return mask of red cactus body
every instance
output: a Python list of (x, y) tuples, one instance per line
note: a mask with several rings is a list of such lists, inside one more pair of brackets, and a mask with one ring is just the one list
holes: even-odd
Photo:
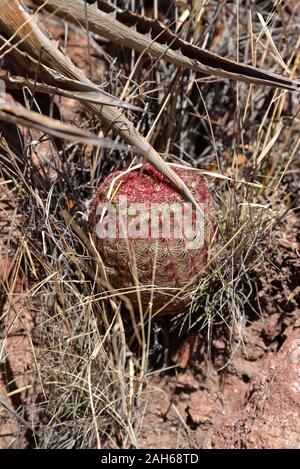
[[(127, 293), (134, 306), (138, 306), (136, 289), (139, 288), (143, 308), (146, 310), (151, 300), (153, 313), (159, 310), (165, 314), (175, 314), (187, 307), (190, 303), (200, 278), (204, 273), (209, 250), (215, 242), (216, 222), (216, 211), (213, 199), (206, 187), (200, 174), (196, 171), (188, 168), (172, 167), (188, 187), (204, 213), (203, 241), (200, 247), (192, 246), (185, 232), (187, 227), (180, 211), (165, 212), (166, 207), (174, 206), (182, 208), (186, 206), (187, 202), (179, 190), (160, 173), (147, 163), (142, 169), (136, 169), (130, 172), (114, 172), (102, 182), (93, 200), (89, 223), (97, 249), (105, 264), (108, 278), (113, 287)], [(97, 227), (102, 226), (108, 227), (115, 222), (116, 226), (114, 235), (105, 234), (100, 236)], [(110, 201), (115, 211), (114, 217), (109, 218), (107, 210), (103, 211), (103, 203)], [(138, 228), (144, 227), (143, 236), (135, 235), (136, 231), (132, 235), (129, 228), (132, 223)], [(196, 229), (196, 210), (192, 207), (190, 221), (192, 231)], [(165, 213), (170, 216), (168, 234), (163, 230)], [(140, 211), (137, 219), (137, 211), (131, 209), (136, 204), (143, 204), (144, 210)], [(179, 230), (182, 226), (182, 235), (178, 236), (179, 231), (173, 230), (176, 226)], [(156, 236), (152, 236), (156, 221)], [(122, 200), (128, 201), (126, 207), (122, 205)], [(125, 213), (127, 220), (123, 221)], [(122, 237), (126, 230), (127, 235)], [(154, 206), (158, 212), (153, 211)]]

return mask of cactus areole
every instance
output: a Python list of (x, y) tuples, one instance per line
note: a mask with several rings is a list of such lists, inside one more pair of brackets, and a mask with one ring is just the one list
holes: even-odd
[(190, 190), (200, 208), (196, 209), (169, 180), (149, 164), (144, 166), (131, 170), (113, 172), (102, 182), (93, 199), (89, 222), (96, 247), (105, 265), (107, 278), (112, 286), (130, 299), (135, 309), (139, 305), (138, 297), (145, 313), (151, 307), (152, 313), (173, 314), (183, 311), (189, 306), (196, 292), (201, 278), (205, 273), (207, 261), (216, 238), (216, 211), (213, 199), (206, 187), (199, 172), (188, 168), (171, 166)]

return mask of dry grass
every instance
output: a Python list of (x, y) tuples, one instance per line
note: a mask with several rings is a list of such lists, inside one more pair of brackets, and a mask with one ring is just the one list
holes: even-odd
[[(16, 141), (4, 132), (1, 142), (1, 174), (9, 181), (23, 221), (19, 230), (23, 241), (16, 257), (14, 276), (21, 270), (30, 280), (22, 303), (34, 311), (34, 327), (29, 331), (34, 373), (29, 384), (35, 388), (36, 404), (30, 412), (18, 409), (31, 422), (33, 442), (37, 447), (62, 448), (138, 447), (145, 404), (143, 392), (150, 371), (149, 354), (153, 354), (153, 319), (145, 321), (142, 309), (135, 315), (123, 292), (111, 290), (103, 272), (103, 262), (96, 253), (87, 229), (87, 213), (92, 194), (106, 174), (135, 163), (140, 156), (121, 149), (86, 146), (47, 138), (39, 132), (23, 129), (21, 150), (16, 150)], [(104, 44), (99, 37), (90, 34), (86, 43), (88, 70), (93, 75), (94, 60), (101, 60), (104, 69), (102, 78), (109, 93), (144, 109), (142, 114), (127, 110), (126, 114), (165, 161), (189, 165), (202, 171), (215, 196), (219, 209), (220, 236), (218, 249), (210, 258), (205, 278), (201, 278), (191, 308), (169, 321), (177, 333), (187, 334), (192, 327), (207, 336), (209, 344), (216, 328), (226, 325), (231, 339), (231, 357), (242, 339), (256, 286), (251, 274), (257, 265), (266, 262), (274, 225), (288, 210), (293, 209), (299, 171), (296, 160), (299, 155), (299, 120), (290, 93), (203, 77), (192, 70), (183, 70), (145, 56), (139, 59), (136, 52)], [(257, 12), (239, 1), (232, 3), (194, 0), (186, 3), (191, 8), (171, 6), (176, 2), (161, 2), (163, 8), (158, 11), (158, 2), (148, 2), (147, 13), (157, 16), (159, 11), (167, 24), (172, 24), (185, 39), (230, 58), (255, 64), (262, 68), (294, 78), (299, 60), (296, 24), (300, 17), (287, 11), (282, 2), (261, 2)], [(108, 132), (95, 115), (81, 113), (81, 126), (102, 138)], [(45, 24), (65, 27), (64, 43), (68, 45), (69, 31), (81, 38), (86, 32), (52, 17)], [(24, 90), (25, 106), (38, 108), (41, 97)], [(137, 12), (144, 12), (143, 2), (123, 1), (118, 3), (130, 9), (135, 2)], [(14, 297), (13, 286), (3, 283), (7, 300)], [(115, 144), (121, 143), (120, 135), (110, 132)], [(19, 318), (20, 310), (16, 307), (12, 315)], [(6, 324), (4, 340), (10, 332)], [(53, 112), (53, 99), (47, 111)]]

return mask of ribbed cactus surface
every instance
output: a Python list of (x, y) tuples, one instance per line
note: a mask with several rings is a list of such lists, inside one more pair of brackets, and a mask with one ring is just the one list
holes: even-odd
[(206, 187), (199, 172), (188, 168), (171, 166), (190, 190), (202, 211), (203, 215), (184, 199), (180, 191), (160, 173), (147, 163), (144, 167), (127, 172), (113, 172), (101, 184), (94, 197), (89, 222), (97, 249), (105, 265), (108, 278), (113, 287), (127, 294), (136, 308), (138, 304), (136, 291), (139, 290), (142, 304), (145, 312), (151, 302), (153, 312), (160, 310), (165, 314), (175, 314), (187, 307), (191, 301), (193, 293), (197, 287), (201, 275), (205, 275), (205, 268), (211, 247), (215, 244), (216, 234), (216, 211), (213, 199)]

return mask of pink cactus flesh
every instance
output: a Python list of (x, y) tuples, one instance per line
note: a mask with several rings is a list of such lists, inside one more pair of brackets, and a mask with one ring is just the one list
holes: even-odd
[[(105, 265), (107, 276), (112, 286), (128, 296), (136, 309), (138, 304), (137, 290), (139, 290), (144, 311), (151, 305), (153, 313), (158, 311), (164, 314), (175, 314), (187, 308), (191, 301), (199, 283), (199, 279), (204, 275), (209, 253), (215, 244), (216, 234), (216, 211), (213, 199), (206, 187), (199, 172), (191, 169), (173, 166), (174, 170), (190, 190), (204, 214), (203, 241), (199, 248), (191, 245), (185, 234), (185, 225), (182, 230), (182, 236), (175, 235), (174, 227), (182, 222), (182, 217), (178, 220), (178, 212), (170, 210), (170, 232), (163, 231), (165, 212), (164, 207), (174, 204), (178, 207), (186, 207), (187, 202), (179, 190), (160, 173), (147, 163), (143, 168), (124, 173), (120, 171), (111, 173), (101, 184), (94, 197), (89, 222), (96, 247)], [(107, 227), (111, 222), (116, 224), (115, 235), (100, 235), (96, 228), (101, 223)], [(114, 218), (109, 218), (107, 210), (103, 212), (102, 204), (110, 201), (115, 211)], [(135, 223), (136, 233), (140, 233), (138, 229), (144, 227), (144, 237), (131, 233), (129, 229), (130, 223)], [(139, 213), (129, 208), (138, 203), (149, 209)], [(190, 221), (194, 230), (196, 221), (196, 211), (193, 206)], [(124, 207), (119, 196), (126, 196), (127, 204), (125, 211), (127, 219), (124, 223)], [(158, 210), (158, 224), (153, 223), (153, 206)], [(158, 229), (159, 235), (153, 236), (153, 225)], [(121, 210), (123, 215), (119, 217)]]

